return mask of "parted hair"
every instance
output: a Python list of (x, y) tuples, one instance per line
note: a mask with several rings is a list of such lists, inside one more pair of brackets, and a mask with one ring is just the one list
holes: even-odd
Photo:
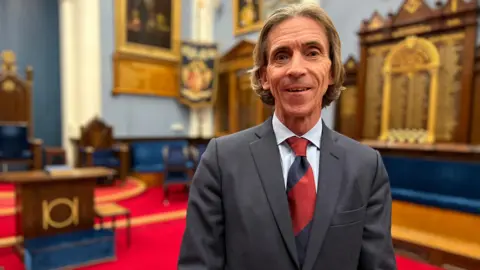
[(332, 21), (324, 10), (317, 5), (312, 3), (305, 3), (303, 4), (295, 4), (286, 6), (278, 9), (271, 14), (267, 19), (264, 24), (253, 52), (254, 64), (250, 74), (251, 85), (256, 94), (259, 95), (263, 103), (267, 105), (273, 106), (275, 102), (274, 98), (269, 89), (263, 89), (261, 81), (261, 72), (265, 70), (268, 64), (268, 36), (272, 28), (286, 20), (295, 17), (303, 17), (310, 18), (316, 21), (325, 28), (329, 46), (329, 57), (331, 61), (331, 69), (333, 80), (333, 84), (329, 85), (322, 101), (322, 109), (328, 106), (334, 101), (338, 99), (343, 88), (345, 73), (341, 58), (341, 42), (337, 31)]

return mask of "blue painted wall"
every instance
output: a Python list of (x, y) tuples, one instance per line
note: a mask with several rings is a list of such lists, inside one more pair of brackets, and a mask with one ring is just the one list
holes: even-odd
[(0, 50), (12, 50), (16, 53), (19, 76), (25, 77), (24, 71), (27, 65), (31, 65), (34, 71), (33, 100), (34, 137), (43, 139), (46, 145), (57, 146), (61, 145), (61, 108), (60, 75), (59, 24), (58, 1), (46, 0), (0, 0)]
[[(170, 98), (139, 96), (112, 96), (111, 93), (113, 85), (113, 73), (112, 58), (115, 48), (114, 9), (114, 0), (100, 0), (101, 24), (101, 35), (102, 103), (102, 116), (108, 123), (114, 127), (115, 136), (141, 137), (178, 136), (184, 136), (188, 134), (189, 126), (189, 109), (178, 103), (176, 99)], [(181, 37), (184, 39), (191, 39), (191, 0), (182, 0), (182, 33)], [(184, 125), (184, 131), (180, 132), (175, 132), (171, 130), (171, 125), (178, 123)]]

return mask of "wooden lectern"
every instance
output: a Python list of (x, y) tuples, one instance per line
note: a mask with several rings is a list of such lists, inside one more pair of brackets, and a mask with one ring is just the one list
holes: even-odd
[(93, 167), (49, 172), (41, 171), (15, 172), (0, 174), (0, 181), (11, 183), (15, 185), (16, 196), (15, 196), (17, 212), (16, 217), (16, 230), (17, 236), (23, 236), (24, 240), (31, 239), (37, 237), (93, 228), (95, 215), (94, 210), (94, 190), (97, 178), (114, 176), (115, 171), (110, 169), (99, 167)]

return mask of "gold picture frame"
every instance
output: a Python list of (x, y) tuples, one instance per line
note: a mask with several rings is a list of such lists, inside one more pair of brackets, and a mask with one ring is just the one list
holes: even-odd
[(115, 16), (116, 52), (136, 55), (151, 58), (166, 60), (174, 62), (178, 62), (180, 54), (181, 13), (181, 1), (177, 0), (115, 0)]
[(253, 32), (260, 30), (263, 25), (263, 21), (261, 15), (263, 0), (232, 0), (233, 8), (233, 21), (234, 35), (236, 36), (245, 34)]
[(293, 4), (302, 3), (304, 0), (232, 0), (233, 10), (233, 20), (234, 36), (242, 35), (258, 31), (261, 29), (266, 18), (275, 10), (286, 5)]

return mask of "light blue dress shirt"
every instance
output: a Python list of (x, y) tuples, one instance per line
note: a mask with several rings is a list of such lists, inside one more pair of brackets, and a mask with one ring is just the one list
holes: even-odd
[[(272, 121), (273, 128), (275, 135), (281, 158), (281, 162), (284, 181), (285, 189), (287, 185), (287, 178), (288, 172), (295, 159), (295, 154), (286, 141), (290, 137), (294, 136), (298, 137), (283, 124), (277, 117), (275, 113), (274, 113)], [(320, 155), (320, 144), (323, 127), (321, 117), (314, 127), (302, 136), (301, 137), (306, 139), (310, 142), (307, 147), (307, 159), (313, 171), (315, 184), (315, 189), (318, 190), (318, 182)]]

